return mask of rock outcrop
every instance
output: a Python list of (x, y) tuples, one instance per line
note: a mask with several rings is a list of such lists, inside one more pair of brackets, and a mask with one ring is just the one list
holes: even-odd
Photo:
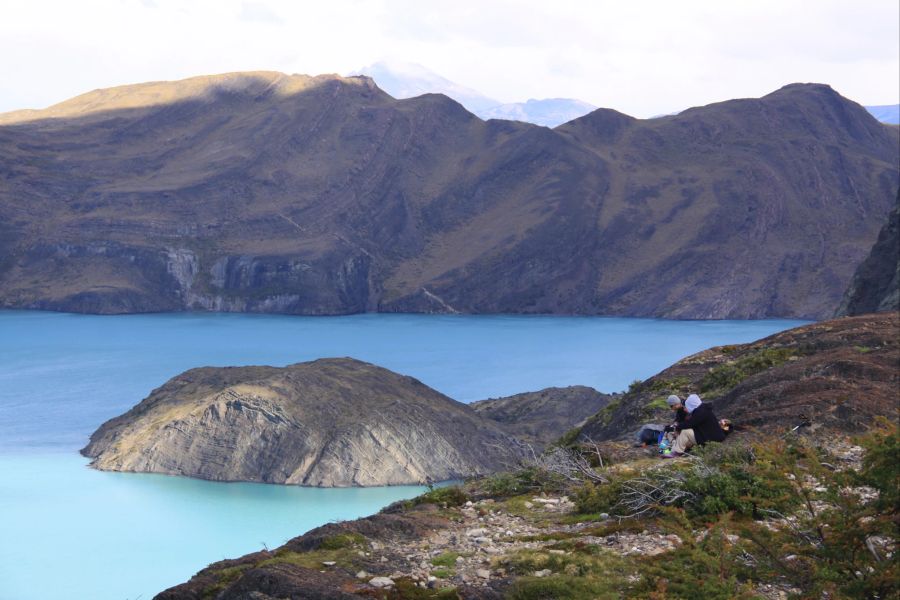
[(433, 94), (396, 101), (365, 77), (307, 76), (264, 72), (231, 74), (97, 90), (45, 110), (0, 114), (0, 307), (107, 313), (189, 310), (268, 312), (315, 315), (365, 312), (548, 313), (693, 318), (830, 317), (889, 212), (900, 181), (898, 129), (878, 122), (862, 108), (824, 85), (793, 84), (760, 98), (724, 102), (644, 121), (603, 108), (551, 130), (522, 122), (479, 119), (447, 97)]
[(746, 430), (759, 430), (766, 433), (781, 432), (808, 421), (811, 427), (847, 433), (858, 433), (871, 427), (880, 415), (897, 420), (898, 390), (900, 386), (900, 317), (897, 313), (878, 313), (825, 321), (785, 331), (749, 344), (715, 347), (688, 357), (637, 385), (588, 420), (582, 429), (582, 435), (597, 440), (629, 439), (641, 424), (650, 421), (665, 422), (673, 418), (665, 403), (667, 395), (698, 393), (705, 402), (712, 402), (719, 418), (728, 418)]
[(618, 397), (618, 394), (605, 394), (586, 386), (571, 386), (563, 388), (554, 387), (534, 392), (528, 392), (506, 397), (486, 399), (469, 404), (479, 415), (496, 422), (512, 435), (539, 451), (582, 423), (587, 418), (595, 414), (611, 401)]
[(514, 464), (513, 446), (500, 428), (465, 405), (458, 403), (417, 381), (376, 366), (351, 359), (324, 359), (280, 368), (263, 366), (192, 369), (170, 380), (128, 412), (100, 426), (81, 453), (93, 459), (92, 466), (104, 470), (166, 473), (220, 481), (250, 481), (318, 486), (366, 486), (425, 483), (488, 473)]
[(837, 316), (854, 315), (876, 312), (900, 310), (900, 192), (898, 192), (897, 202), (869, 255), (859, 266), (837, 312)]

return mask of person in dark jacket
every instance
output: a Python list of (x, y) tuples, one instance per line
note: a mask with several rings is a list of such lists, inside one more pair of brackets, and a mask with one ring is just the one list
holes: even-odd
[(689, 417), (682, 423), (675, 426), (678, 434), (672, 449), (674, 457), (680, 455), (696, 445), (703, 445), (709, 441), (723, 442), (727, 434), (721, 428), (718, 420), (709, 404), (704, 404), (695, 393), (686, 398), (685, 407)]

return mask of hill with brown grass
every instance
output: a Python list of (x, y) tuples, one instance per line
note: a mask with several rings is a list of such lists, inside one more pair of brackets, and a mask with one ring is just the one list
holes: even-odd
[(440, 94), (396, 101), (364, 77), (306, 76), (261, 72), (230, 74), (97, 90), (42, 111), (18, 111), (0, 116), (0, 306), (102, 313), (197, 310), (340, 314), (368, 311), (601, 314), (690, 318), (823, 317), (833, 313), (856, 267), (872, 246), (898, 188), (898, 133), (825, 85), (794, 84), (761, 98), (724, 102), (657, 119), (637, 120), (603, 108), (552, 130), (519, 122), (479, 119)]

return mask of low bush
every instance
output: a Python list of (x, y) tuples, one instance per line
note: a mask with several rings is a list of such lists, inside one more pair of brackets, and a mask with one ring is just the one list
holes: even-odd
[(497, 499), (529, 493), (544, 492), (559, 492), (565, 489), (565, 482), (558, 476), (543, 469), (535, 467), (525, 467), (515, 471), (498, 473), (478, 480), (475, 484), (480, 492)]
[(463, 505), (469, 500), (469, 496), (465, 492), (459, 485), (451, 485), (432, 489), (425, 493), (406, 502), (408, 506), (414, 506), (424, 504), (431, 504), (444, 505), (448, 507), (459, 506)]
[(715, 526), (706, 532), (702, 540), (696, 542), (692, 530), (692, 525), (683, 512), (676, 509), (668, 509), (664, 521), (667, 530), (674, 531), (683, 543), (677, 551), (660, 556), (640, 558), (641, 579), (637, 587), (635, 596), (663, 600), (671, 598), (703, 598), (707, 600), (728, 600), (758, 597), (753, 594), (751, 586), (741, 578), (747, 571), (739, 560), (740, 550), (733, 545), (729, 539), (730, 518), (726, 516), (719, 520)]
[(733, 388), (752, 375), (780, 365), (786, 362), (791, 358), (798, 355), (798, 350), (794, 348), (764, 348), (753, 353), (713, 368), (704, 376), (699, 385), (701, 393), (708, 393), (714, 391), (726, 391)]
[[(521, 576), (515, 581), (507, 597), (521, 599), (559, 599), (584, 600), (598, 598), (621, 598), (629, 586), (626, 562), (620, 557), (594, 546), (582, 546), (563, 554), (555, 554), (540, 550), (524, 550), (503, 559), (502, 563), (507, 571)], [(549, 570), (553, 575), (542, 577), (534, 577), (533, 572)]]
[(319, 549), (326, 550), (335, 550), (357, 546), (367, 545), (367, 540), (363, 535), (354, 532), (348, 533), (337, 534), (324, 539), (319, 545)]

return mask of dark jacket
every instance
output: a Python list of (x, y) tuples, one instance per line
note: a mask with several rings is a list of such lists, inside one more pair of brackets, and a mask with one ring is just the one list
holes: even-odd
[(719, 426), (718, 419), (714, 413), (711, 404), (703, 403), (691, 413), (686, 421), (679, 425), (678, 429), (693, 429), (694, 435), (698, 445), (702, 445), (709, 441), (723, 442), (726, 436), (725, 432)]
[(677, 429), (688, 428), (684, 425), (689, 415), (683, 406), (676, 411), (674, 424)]

